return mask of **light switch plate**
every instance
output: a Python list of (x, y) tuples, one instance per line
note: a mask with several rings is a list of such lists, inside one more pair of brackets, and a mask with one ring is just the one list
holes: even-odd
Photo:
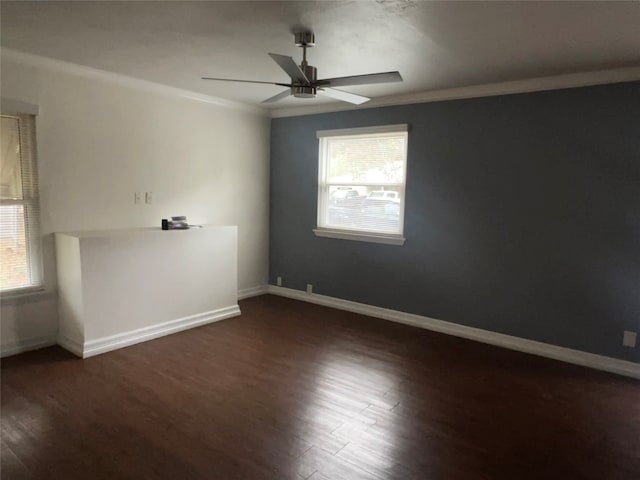
[(152, 204), (153, 198), (153, 193), (151, 192), (146, 192), (145, 195), (145, 203), (148, 204)]

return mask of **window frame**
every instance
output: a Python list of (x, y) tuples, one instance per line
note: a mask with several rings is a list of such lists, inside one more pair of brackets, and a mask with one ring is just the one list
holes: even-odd
[(4, 299), (23, 296), (45, 291), (44, 285), (40, 214), (40, 198), (38, 174), (36, 128), (37, 114), (32, 108), (25, 108), (26, 112), (3, 108), (8, 102), (3, 98), (1, 116), (18, 119), (18, 129), (20, 148), (21, 181), (22, 199), (0, 199), (0, 203), (4, 206), (19, 205), (23, 206), (24, 229), (26, 245), (27, 266), (30, 284), (24, 286), (0, 289), (0, 297)]
[[(328, 130), (322, 130), (316, 132), (319, 143), (318, 152), (318, 188), (316, 228), (312, 230), (316, 236), (321, 237), (360, 241), (400, 246), (404, 244), (406, 240), (404, 236), (404, 221), (406, 198), (406, 189), (408, 146), (408, 136), (409, 128), (408, 124), (395, 124), (368, 127)], [(350, 137), (357, 138), (383, 136), (394, 136), (403, 135), (405, 138), (404, 165), (402, 183), (350, 182), (328, 182), (327, 178), (328, 172), (328, 143), (331, 138), (342, 137)], [(324, 225), (330, 197), (329, 193), (331, 186), (361, 186), (386, 188), (391, 187), (400, 193), (399, 233), (386, 233), (363, 229), (343, 228)]]

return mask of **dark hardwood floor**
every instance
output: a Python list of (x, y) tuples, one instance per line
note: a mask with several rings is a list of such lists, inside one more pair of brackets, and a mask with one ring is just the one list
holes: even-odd
[(21, 479), (301, 479), (425, 479), (442, 480), (507, 479), (640, 479), (640, 385), (638, 381), (392, 323), (273, 296), (263, 296), (241, 302), (242, 316), (80, 361), (56, 346), (2, 360), (2, 480)]

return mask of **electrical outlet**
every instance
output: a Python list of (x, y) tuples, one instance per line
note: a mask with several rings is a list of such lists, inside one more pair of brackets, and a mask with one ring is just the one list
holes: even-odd
[(276, 280), (277, 287), (278, 286), (282, 286), (282, 277), (280, 276), (278, 276)]
[(637, 338), (637, 333), (632, 331), (624, 331), (623, 338), (623, 346), (634, 348), (636, 346)]
[(139, 192), (134, 192), (134, 204), (136, 204), (136, 205), (141, 203), (141, 193)]
[(153, 196), (153, 192), (146, 192), (145, 195), (145, 203), (148, 204), (152, 204)]
[(312, 294), (313, 292), (313, 288), (312, 284), (307, 284), (306, 291), (307, 294)]

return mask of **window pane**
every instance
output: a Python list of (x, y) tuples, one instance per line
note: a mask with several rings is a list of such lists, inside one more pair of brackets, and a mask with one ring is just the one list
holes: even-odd
[(327, 140), (328, 144), (328, 169), (327, 182), (332, 183), (345, 183), (396, 184), (403, 183), (404, 179), (405, 151), (405, 136), (389, 136), (364, 137), (364, 138), (335, 137)]
[(27, 253), (27, 247), (24, 211), (25, 207), (21, 205), (0, 205), (0, 212), (0, 289), (10, 289), (28, 286), (31, 284), (29, 276), (29, 263)]
[(401, 193), (400, 189), (389, 187), (382, 188), (378, 186), (343, 186), (329, 186), (329, 199), (326, 214), (326, 226), (328, 227), (370, 231), (382, 233), (400, 233)]
[(20, 150), (20, 140), (19, 121), (17, 117), (1, 116), (0, 141), (0, 146), (1, 150), (0, 161), (0, 198), (5, 199), (22, 199), (22, 176)]

